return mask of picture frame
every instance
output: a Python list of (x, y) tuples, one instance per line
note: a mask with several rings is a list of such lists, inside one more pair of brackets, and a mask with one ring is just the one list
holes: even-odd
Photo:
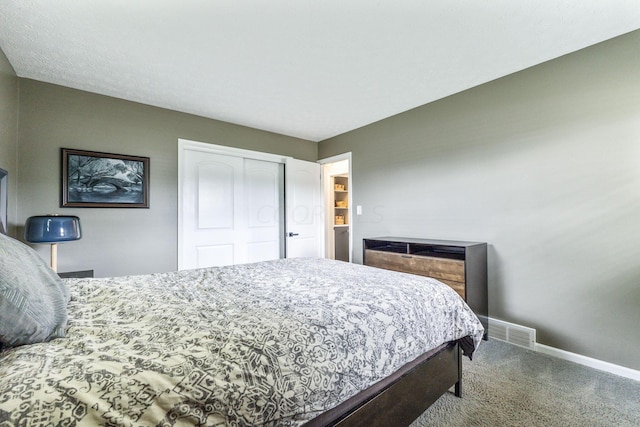
[(149, 157), (144, 157), (65, 148), (61, 148), (61, 207), (123, 208), (149, 208), (149, 175), (150, 161)]

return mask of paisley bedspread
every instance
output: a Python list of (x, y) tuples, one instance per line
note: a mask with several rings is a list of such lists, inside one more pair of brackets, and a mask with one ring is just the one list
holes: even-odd
[(288, 259), (252, 264), (106, 279), (67, 279), (71, 292), (67, 336), (44, 343), (21, 346), (0, 353), (0, 426), (24, 425), (113, 426), (199, 425), (204, 426), (298, 426), (383, 378), (421, 354), (445, 342), (471, 335), (477, 347), (483, 331), (481, 324), (459, 296), (449, 287), (433, 279), (322, 259)]

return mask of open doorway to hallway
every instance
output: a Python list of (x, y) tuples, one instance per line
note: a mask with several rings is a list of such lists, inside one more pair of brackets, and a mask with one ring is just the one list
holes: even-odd
[(321, 160), (322, 168), (323, 191), (325, 210), (325, 258), (350, 262), (352, 257), (352, 235), (351, 231), (352, 219), (351, 204), (352, 198), (351, 162), (351, 153), (347, 153)]

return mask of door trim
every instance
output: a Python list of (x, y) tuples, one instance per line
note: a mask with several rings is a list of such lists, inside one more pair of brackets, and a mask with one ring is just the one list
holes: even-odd
[(292, 157), (263, 152), (249, 150), (226, 146), (188, 140), (179, 138), (178, 141), (179, 155), (186, 149), (211, 153), (240, 157), (257, 160), (269, 161), (277, 163), (286, 163), (287, 159)]

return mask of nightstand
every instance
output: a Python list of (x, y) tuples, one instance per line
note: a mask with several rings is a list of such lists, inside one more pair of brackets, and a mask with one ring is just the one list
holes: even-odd
[(58, 273), (58, 276), (62, 278), (93, 278), (94, 276), (94, 270), (86, 270), (82, 271), (77, 271)]

